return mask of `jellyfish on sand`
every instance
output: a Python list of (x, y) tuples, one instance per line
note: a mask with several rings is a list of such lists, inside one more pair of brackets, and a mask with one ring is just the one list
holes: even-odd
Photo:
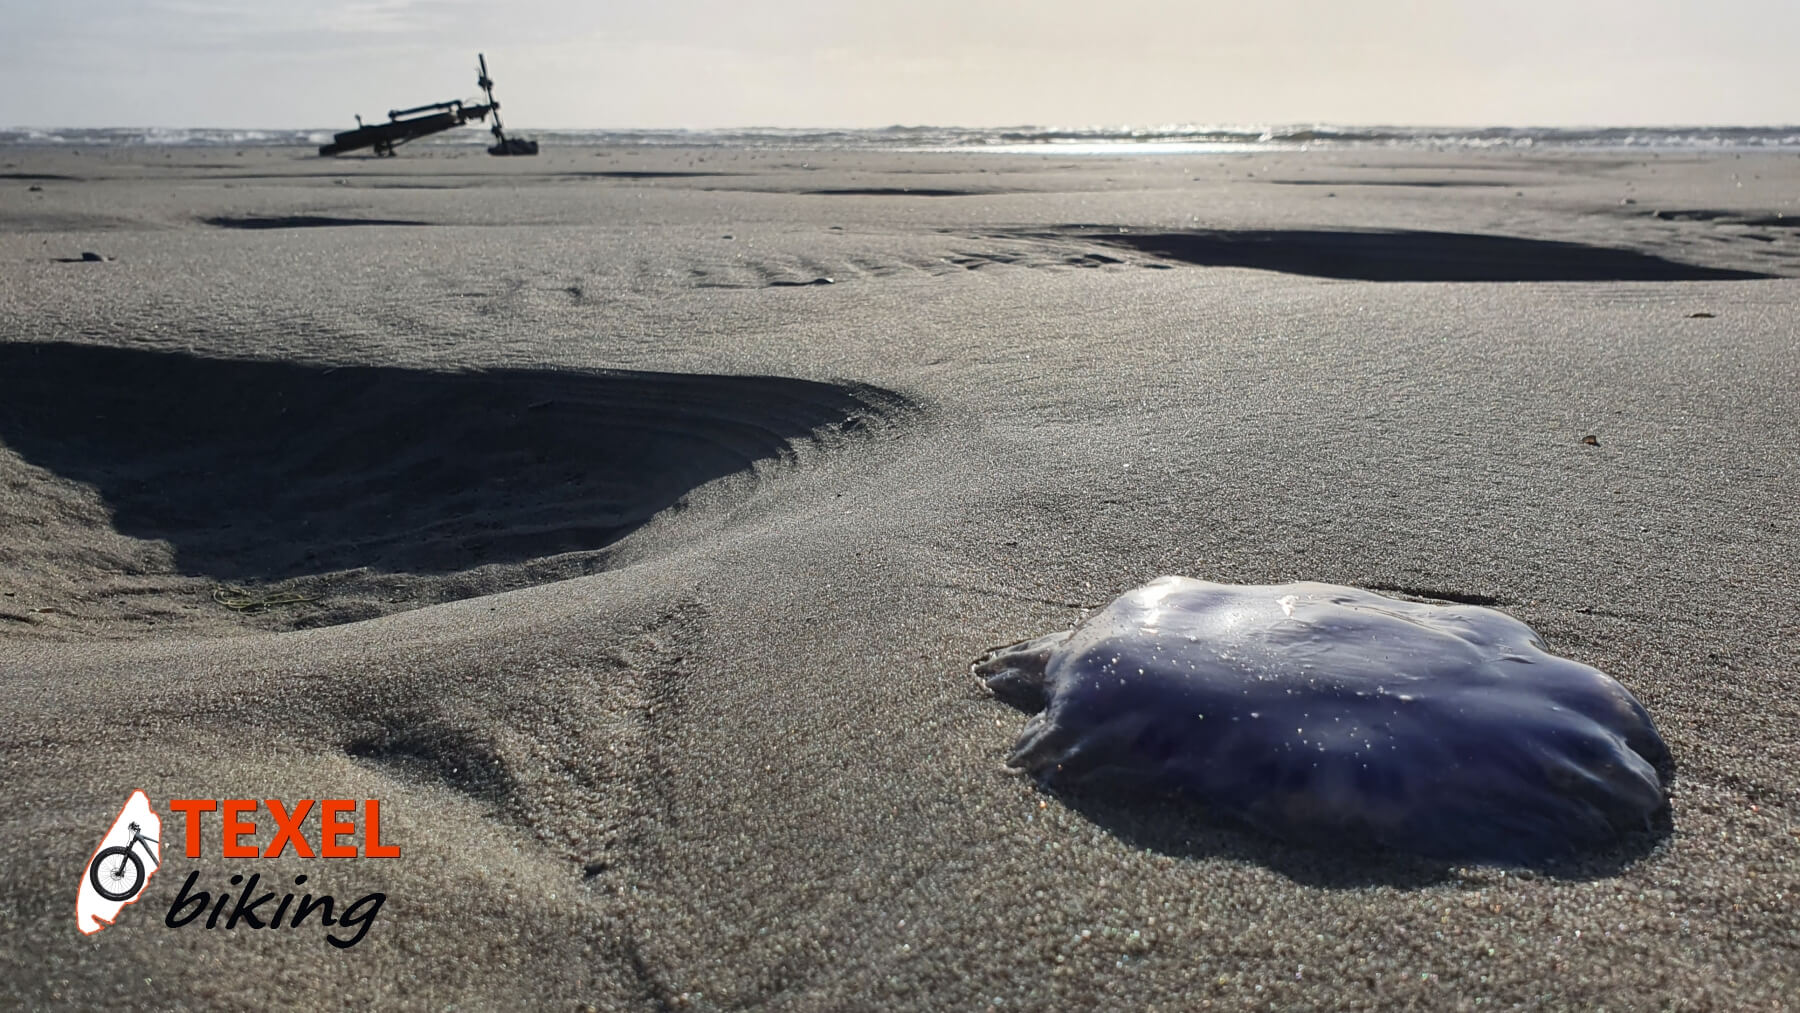
[(1007, 761), (1050, 786), (1114, 785), (1175, 794), (1287, 841), (1357, 843), (1457, 861), (1530, 863), (1605, 846), (1648, 824), (1667, 804), (1668, 751), (1643, 706), (1619, 683), (1593, 668), (1549, 653), (1531, 628), (1491, 608), (1407, 602), (1354, 588), (1317, 583), (1243, 587), (1167, 576), (1126, 593), (1070, 630), (989, 652), (973, 668), (999, 696), (1036, 711)]

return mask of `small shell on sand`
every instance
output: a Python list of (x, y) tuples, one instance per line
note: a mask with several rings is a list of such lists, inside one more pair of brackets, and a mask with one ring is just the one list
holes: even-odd
[(1446, 860), (1528, 864), (1601, 847), (1647, 825), (1668, 803), (1662, 774), (1670, 769), (1669, 754), (1644, 707), (1616, 681), (1588, 666), (1548, 653), (1532, 629), (1500, 612), (1478, 606), (1421, 604), (1321, 582), (1243, 587), (1170, 576), (1126, 593), (1072, 629), (990, 652), (973, 667), (999, 697), (1040, 712), (1027, 724), (1008, 761), (1050, 786), (1106, 785), (1175, 793), (1283, 839), (1386, 847)]

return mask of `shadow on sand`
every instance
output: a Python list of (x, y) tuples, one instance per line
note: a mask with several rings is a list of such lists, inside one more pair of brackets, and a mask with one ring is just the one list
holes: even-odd
[(223, 228), (243, 230), (258, 230), (363, 226), (425, 226), (431, 223), (416, 220), (352, 218), (312, 215), (272, 216), (247, 216), (217, 216), (201, 219), (207, 224)]
[(99, 490), (121, 534), (170, 542), (180, 572), (234, 581), (272, 580), (363, 567), (390, 572), (441, 573), (606, 546), (706, 482), (794, 452), (795, 445), (830, 432), (851, 432), (908, 407), (903, 398), (878, 389), (775, 377), (511, 369), (464, 373), (211, 359), (184, 354), (58, 343), (0, 344), (0, 442), (35, 464)]
[(1250, 268), (1330, 278), (1387, 282), (1666, 281), (1749, 280), (1775, 277), (1756, 272), (1691, 265), (1636, 251), (1576, 243), (1494, 235), (1403, 230), (1233, 230), (1168, 232), (1107, 226), (1073, 225), (1019, 234), (1025, 238), (1081, 241), (1128, 249), (1166, 259), (1204, 266)]
[[(1466, 864), (1326, 841), (1310, 846), (1287, 843), (1235, 822), (1209, 816), (1199, 803), (1183, 797), (1140, 792), (1116, 785), (1078, 789), (1040, 788), (1127, 845), (1182, 859), (1217, 859), (1262, 865), (1300, 884), (1328, 888), (1390, 887), (1406, 889), (1457, 883)], [(1665, 806), (1647, 830), (1629, 835), (1610, 849), (1507, 868), (1558, 880), (1583, 881), (1614, 877), (1653, 854), (1673, 832), (1670, 809)]]

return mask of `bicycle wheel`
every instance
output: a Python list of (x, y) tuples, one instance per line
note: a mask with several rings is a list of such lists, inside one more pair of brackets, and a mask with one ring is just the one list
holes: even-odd
[[(145, 873), (142, 861), (128, 846), (116, 846), (99, 851), (90, 867), (90, 882), (98, 893), (107, 900), (120, 901), (128, 900), (138, 892), (145, 880)], [(109, 870), (105, 868), (108, 858), (119, 857), (125, 859)], [(108, 884), (125, 886), (122, 890), (111, 889)]]

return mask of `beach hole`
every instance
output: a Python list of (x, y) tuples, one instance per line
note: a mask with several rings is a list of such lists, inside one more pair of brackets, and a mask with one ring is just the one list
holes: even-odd
[[(279, 587), (320, 601), (268, 612), (263, 621), (314, 625), (490, 592), (495, 582), (456, 576), (481, 567), (515, 567), (510, 587), (594, 571), (592, 555), (682, 503), (694, 489), (730, 474), (767, 475), (758, 462), (795, 460), (801, 446), (839, 446), (867, 436), (917, 407), (901, 395), (869, 386), (778, 377), (516, 368), (460, 372), (221, 359), (185, 353), (62, 343), (0, 345), (0, 442), (24, 459), (97, 491), (118, 534), (167, 544), (175, 572), (260, 594)], [(348, 609), (321, 575), (359, 587), (356, 606)]]

